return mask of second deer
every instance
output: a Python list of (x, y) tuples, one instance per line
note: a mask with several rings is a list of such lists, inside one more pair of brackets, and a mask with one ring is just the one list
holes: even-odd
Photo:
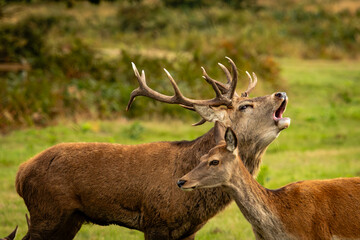
[(229, 127), (224, 135), (226, 143), (216, 146), (203, 156), (199, 165), (179, 180), (177, 185), (184, 190), (192, 190), (198, 188), (207, 188), (220, 186), (231, 195), (247, 220), (251, 223), (256, 239), (278, 240), (287, 239), (321, 239), (325, 240), (346, 239), (360, 239), (360, 178), (341, 178), (326, 180), (316, 180), (302, 181), (289, 184), (279, 189), (271, 190), (262, 187), (253, 177), (245, 167), (237, 152), (237, 137)]

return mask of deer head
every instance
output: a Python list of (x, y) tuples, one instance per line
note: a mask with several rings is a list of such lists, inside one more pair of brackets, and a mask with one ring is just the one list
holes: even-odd
[(241, 161), (236, 150), (237, 146), (237, 138), (235, 134), (231, 128), (227, 128), (225, 135), (225, 143), (221, 143), (216, 146), (209, 151), (209, 153), (201, 157), (200, 164), (187, 174), (178, 180), (177, 184), (182, 190), (189, 191), (193, 190), (197, 188), (209, 188), (227, 185), (231, 184), (230, 182), (232, 177), (239, 167), (240, 161)]
[(232, 73), (223, 65), (219, 63), (220, 68), (224, 71), (227, 80), (226, 84), (213, 79), (208, 75), (202, 66), (203, 77), (212, 87), (215, 92), (215, 98), (206, 100), (196, 100), (185, 97), (181, 92), (176, 83), (168, 71), (164, 69), (174, 89), (175, 94), (171, 97), (157, 92), (147, 86), (144, 71), (140, 74), (133, 62), (132, 66), (140, 86), (132, 92), (130, 98), (127, 108), (127, 111), (137, 96), (146, 96), (159, 101), (172, 104), (177, 104), (187, 109), (195, 111), (202, 117), (202, 120), (194, 125), (199, 125), (207, 122), (218, 122), (218, 127), (222, 125), (218, 139), (222, 138), (225, 131), (226, 127), (231, 127), (239, 140), (239, 153), (250, 173), (254, 174), (257, 172), (261, 157), (270, 143), (277, 137), (281, 130), (287, 128), (290, 124), (290, 118), (283, 118), (282, 114), (285, 110), (288, 100), (286, 93), (280, 92), (265, 96), (253, 98), (249, 98), (249, 95), (256, 85), (257, 78), (254, 72), (252, 76), (247, 72), (249, 83), (247, 90), (239, 95), (236, 93), (237, 79), (238, 75), (235, 63), (229, 58), (227, 58), (231, 65)]
[(18, 227), (17, 225), (15, 229), (11, 234), (10, 233), (7, 237), (0, 239), (1, 240), (14, 240), (15, 238)]

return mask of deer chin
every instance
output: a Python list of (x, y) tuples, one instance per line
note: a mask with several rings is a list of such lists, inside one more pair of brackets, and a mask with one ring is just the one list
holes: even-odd
[(290, 118), (286, 117), (283, 117), (283, 113), (285, 112), (288, 100), (288, 98), (285, 98), (282, 102), (278, 109), (274, 112), (273, 117), (274, 120), (276, 125), (277, 125), (280, 131), (289, 127), (290, 125)]

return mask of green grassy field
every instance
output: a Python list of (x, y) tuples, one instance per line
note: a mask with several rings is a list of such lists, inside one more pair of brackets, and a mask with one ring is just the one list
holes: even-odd
[[(286, 91), (289, 97), (289, 103), (285, 116), (289, 116), (292, 120), (290, 128), (283, 131), (279, 137), (269, 148), (265, 155), (260, 177), (267, 188), (277, 188), (294, 181), (309, 179), (317, 179), (359, 176), (360, 172), (360, 71), (359, 62), (351, 61), (308, 61), (288, 59), (280, 59), (282, 70), (282, 75), (287, 81), (284, 87), (279, 87), (278, 91)], [(210, 129), (211, 123), (200, 127), (191, 127), (189, 123), (184, 123), (168, 119), (159, 119), (150, 121), (140, 120), (135, 122), (122, 120), (112, 121), (97, 121), (73, 123), (65, 122), (56, 126), (48, 127), (43, 129), (33, 128), (15, 131), (5, 136), (0, 136), (0, 237), (4, 236), (11, 232), (15, 226), (19, 225), (18, 239), (26, 234), (27, 228), (24, 215), (27, 211), (22, 199), (18, 196), (14, 188), (15, 175), (19, 164), (43, 149), (60, 142), (81, 141), (115, 142), (129, 144), (134, 144), (162, 140), (170, 140), (193, 139)], [(210, 221), (197, 235), (197, 239), (254, 239), (250, 226), (245, 220), (236, 206), (233, 204)], [(143, 239), (143, 235), (139, 232), (115, 226), (103, 227), (85, 224), (75, 239)]]

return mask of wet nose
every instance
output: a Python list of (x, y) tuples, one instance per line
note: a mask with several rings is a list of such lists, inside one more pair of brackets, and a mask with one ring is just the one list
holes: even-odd
[(180, 189), (186, 182), (186, 180), (178, 180), (177, 184)]
[(286, 99), (287, 97), (286, 93), (284, 92), (279, 92), (275, 93), (275, 96), (281, 99)]

